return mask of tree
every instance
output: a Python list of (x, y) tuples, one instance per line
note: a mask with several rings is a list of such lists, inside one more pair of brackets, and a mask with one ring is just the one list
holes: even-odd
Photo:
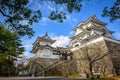
[[(51, 11), (50, 15), (49, 16), (50, 19), (53, 20), (58, 20), (59, 22), (63, 22), (64, 19), (66, 19), (66, 12), (71, 13), (74, 11), (78, 11), (79, 12), (82, 6), (81, 1), (83, 0), (49, 0), (54, 3), (55, 3), (55, 10)], [(59, 11), (59, 7), (62, 7), (60, 6), (65, 6), (62, 8), (66, 9), (63, 11)]]
[(109, 51), (112, 63), (113, 63), (113, 71), (114, 75), (119, 76), (120, 76), (120, 63), (119, 65), (120, 61), (120, 53), (119, 55), (120, 49), (120, 44), (113, 43), (109, 43), (108, 41), (108, 47), (109, 45), (108, 49), (109, 47)]
[(108, 9), (108, 7), (106, 7), (103, 9), (103, 13), (102, 16), (105, 17), (110, 17), (110, 21), (112, 22), (116, 20), (119, 20), (120, 18), (120, 0), (116, 0), (116, 1), (112, 7)]
[(86, 69), (88, 64), (89, 72), (85, 69), (85, 73), (89, 74), (90, 71), (91, 78), (94, 78), (93, 69), (93, 65), (97, 64), (98, 65), (100, 65), (100, 63), (98, 64), (96, 63), (101, 60), (108, 55), (105, 45), (101, 43), (95, 43), (91, 45), (87, 45), (86, 43), (86, 46), (79, 48), (79, 52), (78, 52), (80, 57), (77, 59), (80, 60), (81, 64), (84, 63), (83, 66), (85, 64)]
[(1, 73), (4, 77), (6, 71), (6, 76), (10, 76), (12, 73), (13, 75), (15, 70), (12, 69), (15, 69), (14, 62), (19, 56), (19, 55), (23, 53), (24, 49), (22, 46), (21, 41), (15, 32), (12, 32), (4, 27), (1, 23), (0, 26), (0, 57), (1, 69), (2, 69)]
[[(0, 0), (0, 15), (1, 13), (3, 17), (4, 15), (4, 20), (2, 22), (4, 21), (4, 23), (7, 23), (8, 27), (9, 25), (10, 30), (17, 31), (15, 32), (21, 36), (28, 35), (28, 36), (32, 36), (34, 32), (33, 32), (32, 28), (28, 27), (31, 25), (32, 25), (33, 22), (37, 22), (40, 17), (41, 19), (41, 14), (39, 10), (37, 11), (33, 11), (27, 7), (27, 4), (30, 2), (27, 0)], [(28, 24), (24, 24), (25, 21), (29, 23)]]
[[(61, 71), (61, 75), (64, 77), (68, 77), (72, 75), (77, 74), (77, 72), (75, 60), (63, 60), (63, 63), (56, 66), (56, 67), (60, 74)], [(54, 69), (54, 68), (53, 67), (53, 69)]]
[(31, 58), (28, 58), (24, 55), (20, 55), (20, 59), (19, 57), (18, 60), (16, 62), (16, 72), (17, 74), (16, 75), (20, 76), (24, 76), (28, 75), (29, 65), (28, 66), (29, 60)]
[[(37, 10), (33, 10), (31, 7), (30, 2), (30, 0), (0, 0), (0, 13), (2, 16), (0, 17), (4, 17), (1, 21), (1, 22), (6, 24), (8, 25), (10, 30), (15, 31), (18, 35), (23, 36), (27, 35), (28, 36), (30, 37), (33, 36), (34, 32), (30, 26), (31, 25), (35, 22), (37, 22), (41, 19), (42, 15), (41, 9)], [(40, 2), (43, 7), (43, 4), (41, 3), (51, 2), (50, 6), (53, 5), (54, 5), (55, 10), (52, 10), (49, 15), (50, 16), (48, 16), (50, 20), (57, 20), (59, 22), (63, 22), (64, 19), (66, 19), (66, 13), (69, 12), (67, 13), (72, 13), (73, 11), (77, 11), (79, 12), (82, 5), (81, 6), (81, 1), (83, 0), (46, 0), (48, 1), (44, 0), (39, 0), (39, 4)], [(59, 11), (59, 7), (61, 6), (67, 10), (65, 10)]]

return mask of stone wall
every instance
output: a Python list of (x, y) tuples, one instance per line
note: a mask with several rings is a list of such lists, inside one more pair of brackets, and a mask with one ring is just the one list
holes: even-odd
[(73, 75), (78, 74), (76, 63), (76, 61), (74, 60), (66, 60), (64, 61), (60, 64), (49, 70), (48, 70), (47, 74), (48, 73), (47, 75), (54, 76), (62, 76), (67, 77), (69, 75)]
[(108, 48), (108, 53), (109, 51), (110, 56), (113, 66), (113, 73), (116, 75), (120, 76), (120, 44), (117, 44), (109, 41), (105, 41)]
[[(78, 49), (74, 51), (73, 52), (73, 59), (71, 60), (66, 60), (62, 61), (64, 60), (53, 59), (41, 58), (36, 60), (34, 60), (39, 62), (44, 66), (45, 70), (44, 75), (47, 76), (65, 76), (77, 74), (90, 73), (89, 68), (89, 64), (87, 56), (86, 58), (86, 53), (88, 53), (88, 56), (92, 59), (102, 56), (104, 56), (104, 57), (94, 62), (93, 67), (93, 71), (95, 74), (98, 73), (106, 75), (113, 74), (120, 75), (120, 46), (119, 44), (116, 44), (108, 41), (102, 40), (100, 41), (99, 42), (88, 45), (85, 46), (87, 47), (81, 47), (83, 48), (78, 47)], [(35, 72), (35, 74), (40, 72), (41, 71), (39, 67), (36, 67)], [(42, 76), (43, 74), (41, 73), (36, 76)], [(48, 69), (47, 69), (46, 66), (51, 67), (53, 67)]]
[(88, 45), (86, 45), (86, 47), (79, 48), (78, 46), (78, 49), (73, 52), (73, 59), (76, 59), (77, 60), (76, 64), (77, 62), (77, 68), (79, 72), (79, 74), (86, 73), (90, 73), (89, 68), (89, 66), (88, 57), (86, 57), (88, 53), (88, 56), (92, 59), (97, 58), (97, 55), (99, 59), (100, 56), (104, 56), (103, 58), (94, 62), (93, 67), (93, 71), (94, 73), (107, 74), (112, 74), (113, 72), (112, 73), (113, 67), (113, 65), (110, 57), (108, 48), (106, 43), (103, 39), (102, 41), (99, 41), (99, 42)]
[[(41, 58), (37, 58), (39, 59), (34, 59), (34, 61), (32, 65), (32, 68), (30, 73), (32, 76), (33, 72), (35, 76), (62, 76), (67, 77), (69, 75), (78, 74), (77, 70), (76, 66), (77, 67), (76, 65), (76, 61), (74, 60), (63, 60), (53, 59)], [(42, 68), (42, 66), (44, 69), (44, 73)], [(41, 65), (36, 64), (38, 63)]]

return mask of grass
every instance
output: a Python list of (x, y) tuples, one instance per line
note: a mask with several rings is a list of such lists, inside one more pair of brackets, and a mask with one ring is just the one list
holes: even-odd
[(120, 80), (120, 76), (115, 76), (111, 77), (107, 76), (101, 76), (101, 80)]
[(66, 78), (80, 78), (81, 76), (77, 74), (78, 75), (71, 75)]
[(120, 79), (120, 76), (116, 76), (113, 78), (117, 78)]
[[(100, 80), (120, 80), (120, 76), (112, 76), (114, 77), (106, 76), (100, 76)], [(74, 75), (71, 75), (66, 78), (83, 78), (79, 75), (78, 74)], [(97, 80), (96, 78), (95, 80)]]

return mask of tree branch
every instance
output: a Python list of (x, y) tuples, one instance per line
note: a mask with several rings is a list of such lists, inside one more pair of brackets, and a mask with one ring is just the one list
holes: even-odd
[(3, 16), (10, 17), (12, 16), (6, 15), (0, 8), (0, 12)]
[(9, 4), (11, 3), (4, 2), (0, 2), (1, 5), (4, 4), (8, 6), (20, 8), (21, 7), (19, 7), (15, 5)]
[(92, 61), (94, 64), (94, 62), (99, 60), (103, 58), (109, 54), (105, 54), (102, 56), (97, 58)]

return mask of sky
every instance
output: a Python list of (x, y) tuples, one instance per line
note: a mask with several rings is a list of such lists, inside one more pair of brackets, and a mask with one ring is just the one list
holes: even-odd
[[(105, 6), (110, 7), (113, 5), (115, 0), (83, 0), (82, 5), (81, 11), (79, 12), (75, 12), (71, 14), (68, 14), (66, 15), (67, 19), (62, 23), (60, 23), (56, 21), (50, 21), (47, 17), (46, 15), (52, 10), (54, 10), (54, 8), (53, 8), (51, 4), (51, 6), (46, 4), (45, 2), (44, 5), (46, 6), (41, 6), (41, 4), (39, 4), (39, 2), (32, 0), (30, 1), (31, 5), (35, 4), (33, 5), (35, 6), (31, 8), (36, 9), (42, 8), (42, 12), (44, 16), (42, 18), (39, 22), (40, 23), (36, 23), (31, 26), (35, 32), (34, 36), (31, 38), (30, 39), (25, 37), (23, 38), (22, 39), (23, 42), (22, 43), (26, 50), (24, 53), (25, 56), (29, 57), (33, 57), (35, 55), (29, 51), (33, 50), (32, 49), (32, 45), (39, 35), (40, 38), (42, 36), (47, 32), (50, 37), (55, 40), (57, 40), (54, 44), (53, 46), (65, 47), (69, 44), (71, 40), (68, 38), (74, 35), (74, 33), (72, 29), (73, 29), (81, 22), (86, 20), (91, 16), (95, 14), (99, 20), (103, 21), (104, 22), (109, 24), (106, 26), (109, 30), (114, 31), (116, 32), (112, 35), (116, 38), (114, 39), (120, 40), (120, 20), (117, 20), (111, 23), (109, 22), (109, 18), (103, 17), (101, 16), (103, 9)], [(61, 8), (60, 8), (61, 10), (63, 9)]]

